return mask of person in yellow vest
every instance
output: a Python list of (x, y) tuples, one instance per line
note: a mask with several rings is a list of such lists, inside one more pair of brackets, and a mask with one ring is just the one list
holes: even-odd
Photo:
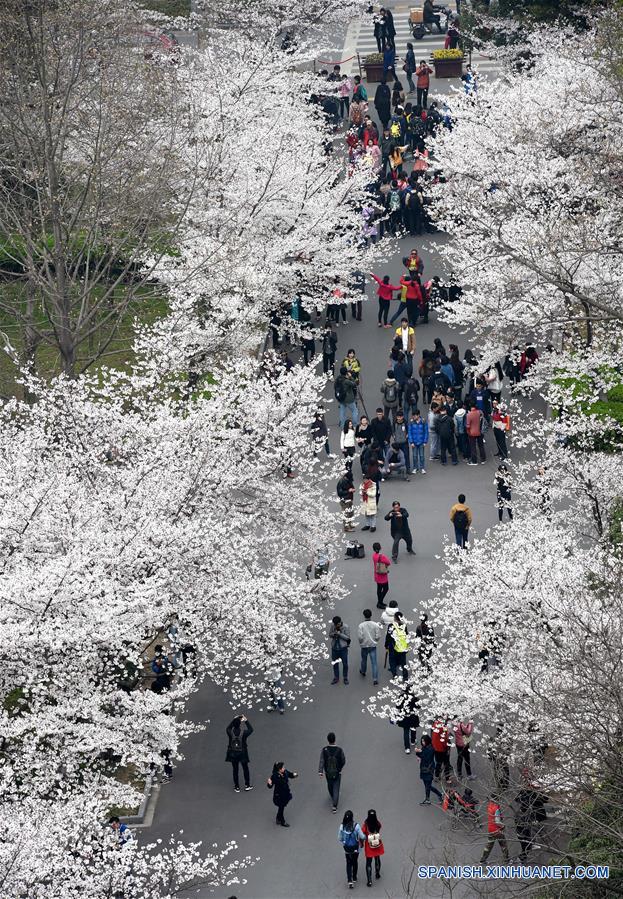
[(397, 677), (398, 673), (397, 669), (401, 667), (403, 680), (407, 680), (408, 675), (407, 662), (407, 653), (410, 647), (409, 642), (408, 628), (400, 612), (395, 612), (393, 623), (388, 628), (388, 638), (392, 644), (393, 652), (390, 661), (390, 669), (393, 677)]
[(494, 794), (490, 794), (487, 805), (487, 822), (488, 838), (480, 860), (480, 864), (484, 864), (488, 858), (496, 842), (500, 845), (504, 858), (508, 863), (509, 857), (509, 853), (508, 846), (505, 834), (505, 826), (503, 822), (498, 797)]

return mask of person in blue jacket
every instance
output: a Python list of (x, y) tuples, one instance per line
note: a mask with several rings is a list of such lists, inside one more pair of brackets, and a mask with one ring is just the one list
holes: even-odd
[(429, 430), (428, 423), (422, 419), (420, 410), (416, 409), (413, 413), (408, 427), (409, 443), (412, 450), (412, 473), (416, 473), (419, 471), (426, 474), (425, 463), (425, 453), (424, 448), (429, 439)]
[(354, 884), (357, 880), (358, 866), (358, 861), (360, 845), (364, 843), (366, 838), (359, 824), (354, 821), (354, 815), (352, 810), (347, 810), (344, 814), (342, 823), (338, 830), (338, 839), (344, 848), (346, 864), (347, 880), (349, 889), (354, 889)]

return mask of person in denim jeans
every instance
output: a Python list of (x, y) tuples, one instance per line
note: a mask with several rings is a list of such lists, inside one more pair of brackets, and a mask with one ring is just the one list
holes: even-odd
[(370, 609), (363, 610), (364, 621), (359, 624), (358, 629), (358, 638), (361, 649), (361, 657), (360, 674), (365, 677), (367, 672), (367, 660), (370, 659), (372, 671), (373, 682), (374, 686), (378, 684), (378, 674), (377, 645), (380, 639), (381, 631), (379, 624), (372, 621), (372, 613)]
[(348, 649), (351, 641), (349, 627), (343, 623), (339, 616), (334, 616), (331, 623), (328, 634), (331, 646), (331, 657), (333, 665), (334, 676), (331, 683), (335, 684), (339, 682), (339, 663), (342, 662), (344, 684), (348, 685)]
[(429, 430), (428, 423), (421, 418), (420, 410), (416, 409), (412, 415), (408, 430), (409, 438), (409, 444), (412, 449), (412, 473), (416, 473), (419, 471), (426, 474), (425, 463), (425, 446), (428, 442), (429, 436)]

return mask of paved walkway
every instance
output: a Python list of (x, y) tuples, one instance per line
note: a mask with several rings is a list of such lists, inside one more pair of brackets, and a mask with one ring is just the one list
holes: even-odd
[[(382, 823), (385, 848), (381, 880), (367, 890), (363, 871), (355, 890), (371, 896), (404, 897), (403, 878), (409, 875), (412, 852), (420, 864), (447, 861), (448, 844), (457, 861), (475, 861), (480, 853), (463, 833), (451, 833), (439, 806), (419, 807), (423, 793), (416, 755), (404, 755), (401, 730), (362, 711), (372, 688), (370, 674), (365, 681), (357, 672), (358, 648), (351, 652), (352, 675), (349, 686), (330, 686), (332, 674), (329, 661), (318, 669), (311, 702), (282, 716), (260, 712), (248, 712), (255, 730), (249, 744), (254, 792), (233, 793), (230, 766), (224, 762), (227, 742), (224, 729), (233, 716), (225, 697), (207, 685), (193, 698), (189, 711), (191, 719), (210, 723), (184, 745), (186, 760), (176, 768), (174, 780), (162, 788), (152, 828), (143, 832), (149, 839), (182, 831), (184, 840), (202, 840), (207, 847), (237, 839), (241, 852), (262, 860), (248, 871), (248, 884), (198, 894), (257, 899), (327, 899), (353, 894), (347, 890), (343, 850), (337, 841), (337, 828), (344, 810), (350, 807), (361, 822), (369, 808), (375, 808)], [(440, 551), (451, 530), (448, 513), (459, 492), (465, 492), (474, 514), (475, 535), (497, 522), (492, 481), (496, 463), (491, 457), (486, 466), (441, 468), (438, 463), (429, 464), (427, 475), (412, 476), (410, 483), (383, 483), (379, 511), (380, 522), (376, 535), (358, 534), (366, 547), (367, 559), (338, 563), (352, 592), (336, 611), (355, 632), (363, 608), (377, 609), (370, 557), (373, 537), (390, 549), (388, 525), (381, 519), (397, 497), (410, 512), (417, 557), (402, 556), (392, 573), (389, 599), (396, 598), (409, 620), (430, 609), (431, 581), (441, 573)], [(372, 414), (380, 397), (379, 387), (385, 375), (392, 331), (377, 328), (373, 285), (367, 289), (372, 300), (364, 306), (363, 321), (338, 327), (338, 359), (353, 346), (363, 364), (364, 401)], [(331, 814), (329, 796), (317, 773), (318, 756), (329, 730), (335, 731), (347, 757), (338, 816)], [(275, 827), (272, 795), (264, 784), (278, 758), (300, 774), (292, 784), (294, 799), (286, 811), (290, 829)], [(392, 262), (377, 271), (397, 279), (403, 271), (401, 260), (414, 245), (422, 251), (426, 277), (440, 272), (434, 249), (445, 237), (402, 240)], [(437, 324), (434, 314), (430, 323), (417, 328), (417, 356), (437, 338), (457, 343), (462, 355), (468, 344), (465, 337)], [(336, 406), (330, 405), (328, 416), (332, 449), (340, 449)], [(442, 892), (434, 883), (418, 882), (416, 895), (435, 896)], [(434, 93), (451, 85), (434, 83)], [(389, 672), (381, 673), (381, 686), (388, 682)], [(334, 496), (334, 478), (327, 488)], [(327, 609), (327, 623), (336, 612)], [(336, 527), (335, 543), (342, 538)], [(353, 470), (360, 475), (358, 459)], [(473, 768), (478, 775), (478, 755)]]

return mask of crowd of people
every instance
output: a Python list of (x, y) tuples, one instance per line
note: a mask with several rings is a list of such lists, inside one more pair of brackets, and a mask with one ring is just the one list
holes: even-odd
[[(322, 371), (332, 383), (339, 416), (339, 448), (344, 466), (336, 488), (345, 533), (356, 531), (356, 514), (362, 516), (361, 531), (376, 534), (384, 483), (392, 481), (392, 504), (382, 518), (387, 527), (387, 552), (378, 538), (372, 544), (371, 569), (378, 614), (365, 607), (354, 632), (339, 614), (332, 617), (327, 632), (333, 686), (349, 684), (349, 659), (356, 634), (358, 676), (378, 686), (384, 669), (401, 691), (391, 724), (400, 727), (405, 755), (416, 755), (423, 788), (422, 806), (430, 806), (435, 795), (444, 812), (477, 822), (481, 805), (468, 783), (474, 780), (471, 751), (475, 722), (441, 715), (421, 726), (418, 700), (409, 684), (410, 665), (432, 673), (437, 637), (427, 614), (422, 612), (413, 633), (397, 599), (390, 597), (391, 570), (398, 562), (402, 543), (407, 556), (416, 556), (409, 511), (401, 498), (402, 485), (434, 466), (485, 465), (493, 452), (498, 461), (493, 480), (498, 520), (513, 519), (512, 476), (509, 468), (511, 420), (503, 394), (506, 387), (512, 390), (539, 360), (534, 346), (512, 347), (504, 359), (491, 362), (438, 337), (418, 352), (417, 334), (438, 304), (458, 299), (461, 287), (424, 275), (424, 262), (416, 248), (401, 260), (404, 270), (400, 278), (370, 272), (377, 298), (376, 326), (392, 333), (386, 349), (386, 374), (380, 383), (363, 383), (366, 368), (354, 346), (339, 353), (338, 327), (347, 324), (349, 303), (352, 322), (362, 322), (366, 285), (365, 272), (353, 272), (347, 285), (335, 284), (330, 291), (324, 317), (307, 310), (298, 298), (273, 313), (270, 324), (274, 349), (281, 353), (264, 366), (269, 378), (276, 367), (289, 371), (295, 364), (286, 349), (289, 319), (297, 324), (293, 331), (304, 365), (322, 364)], [(346, 151), (351, 164), (369, 166), (368, 202), (361, 208), (361, 242), (372, 243), (386, 235), (418, 235), (436, 230), (429, 213), (429, 188), (443, 179), (430, 148), (439, 129), (454, 127), (448, 104), (428, 100), (431, 70), (425, 60), (417, 61), (412, 43), (408, 43), (403, 64), (408, 91), (396, 75), (395, 29), (391, 11), (381, 8), (375, 20), (375, 35), (387, 65), (371, 105), (362, 78), (343, 75), (340, 65), (319, 74), (329, 86), (315, 97), (334, 126), (346, 123)], [(336, 836), (344, 851), (348, 888), (357, 884), (359, 853), (364, 852), (367, 887), (381, 877), (381, 859), (385, 852), (380, 819), (373, 808), (359, 822), (351, 809), (345, 810)], [(231, 765), (234, 792), (253, 791), (248, 743), (255, 730), (245, 714), (239, 714), (228, 724), (225, 761)], [(515, 824), (523, 861), (533, 848), (535, 823), (544, 821), (544, 797), (528, 782), (516, 797)], [(333, 814), (337, 814), (346, 755), (332, 731), (320, 753), (318, 775), (325, 780)], [(174, 669), (182, 667), (194, 652), (175, 632), (177, 652), (168, 654), (158, 645), (152, 663), (154, 693), (169, 689)], [(286, 829), (285, 810), (293, 798), (290, 782), (299, 776), (282, 761), (276, 761), (266, 782), (276, 809), (275, 824)], [(489, 790), (484, 807), (487, 838), (481, 860), (485, 862), (496, 844), (508, 860), (509, 849), (499, 796)], [(459, 552), (467, 549), (474, 517), (464, 492), (459, 492), (448, 513)], [(266, 674), (269, 711), (286, 713), (284, 673), (277, 665)], [(333, 458), (324, 408), (319, 408), (310, 427), (314, 453)], [(321, 586), (329, 570), (329, 549), (319, 548), (307, 570), (309, 579)], [(497, 662), (494, 641), (484, 641), (480, 655), (483, 675)], [(121, 844), (132, 839), (130, 829), (115, 816), (109, 820)], [(379, 400), (371, 416), (365, 406), (365, 396)], [(439, 25), (430, 1), (427, 22)], [(173, 768), (166, 758), (165, 777), (170, 778)], [(372, 118), (372, 104), (381, 127)], [(328, 598), (322, 585), (317, 595)]]

